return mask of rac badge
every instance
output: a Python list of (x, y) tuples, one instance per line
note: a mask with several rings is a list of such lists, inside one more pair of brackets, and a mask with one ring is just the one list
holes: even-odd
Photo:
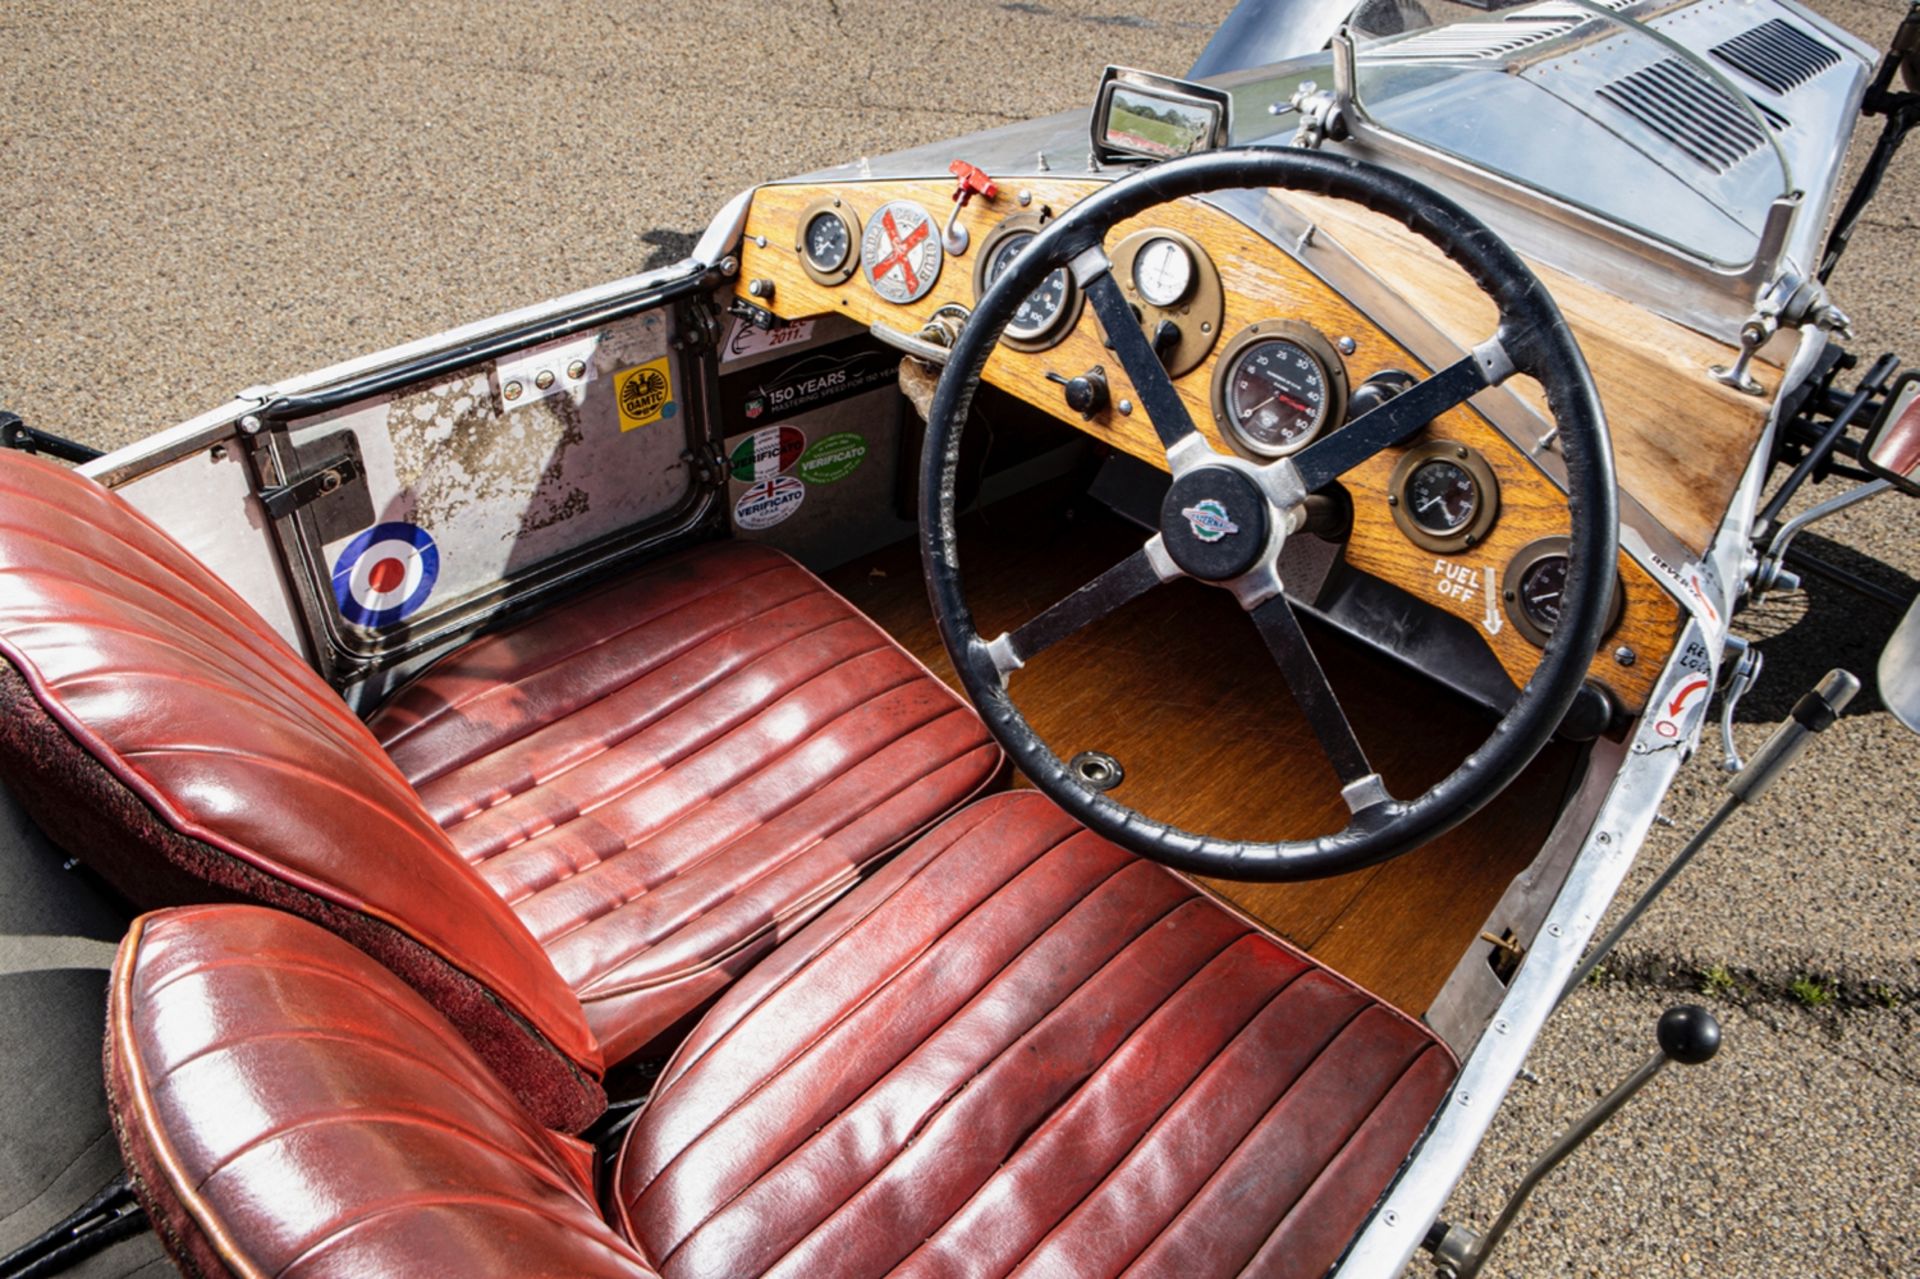
[(1213, 543), (1240, 531), (1239, 526), (1230, 520), (1226, 508), (1219, 501), (1209, 498), (1200, 501), (1194, 506), (1182, 509), (1181, 514), (1189, 523), (1194, 536), (1202, 542)]

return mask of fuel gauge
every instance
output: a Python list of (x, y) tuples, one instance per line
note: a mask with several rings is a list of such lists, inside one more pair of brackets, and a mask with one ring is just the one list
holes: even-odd
[(1499, 481), (1480, 452), (1456, 441), (1437, 440), (1415, 445), (1402, 456), (1389, 480), (1388, 503), (1397, 526), (1417, 546), (1443, 554), (1459, 553), (1481, 541), (1492, 527), (1499, 508)]

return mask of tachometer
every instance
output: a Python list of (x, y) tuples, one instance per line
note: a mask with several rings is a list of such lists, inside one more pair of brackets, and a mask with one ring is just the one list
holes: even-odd
[(818, 284), (831, 287), (845, 283), (859, 268), (855, 247), (862, 237), (859, 216), (837, 196), (814, 201), (801, 212), (796, 224), (794, 248), (807, 275)]
[(1407, 450), (1396, 465), (1389, 482), (1388, 502), (1398, 528), (1419, 547), (1442, 553), (1458, 553), (1481, 541), (1494, 524), (1499, 505), (1498, 479), (1482, 454), (1468, 446), (1448, 439), (1423, 442)]
[[(1078, 317), (1082, 297), (1064, 266), (1048, 274), (1039, 285), (1024, 298), (1002, 335), (1002, 343), (1019, 350), (1038, 351), (1055, 345)], [(976, 303), (1031, 243), (1045, 222), (1043, 214), (1018, 214), (1003, 221), (990, 232), (982, 244), (975, 263), (974, 286)]]
[(1330, 343), (1311, 327), (1294, 321), (1263, 321), (1242, 331), (1226, 346), (1216, 367), (1213, 391), (1215, 417), (1230, 443), (1243, 452), (1263, 459), (1285, 456), (1300, 450), (1342, 417), (1347, 397), (1347, 379), (1341, 359)]

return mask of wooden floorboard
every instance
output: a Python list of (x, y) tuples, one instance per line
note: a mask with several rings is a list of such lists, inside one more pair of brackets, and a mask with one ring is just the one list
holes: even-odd
[[(1127, 775), (1114, 797), (1158, 819), (1223, 837), (1258, 839), (1313, 836), (1339, 828), (1347, 813), (1332, 772), (1247, 618), (1226, 593), (1185, 580), (1161, 588), (1035, 659), (1013, 679), (1015, 700), (1061, 759), (1094, 748), (1119, 758)], [(1578, 762), (1579, 751), (1555, 745), (1501, 798), (1461, 827), (1391, 864), (1333, 879), (1286, 886), (1212, 883), (1211, 887), (1320, 959), (1404, 1009), (1423, 1013), (1502, 892), (1542, 844)], [(1139, 547), (1145, 535), (1095, 508), (1029, 500), (1002, 504), (962, 520), (961, 565), (977, 623), (985, 636), (1017, 626)], [(1395, 795), (1412, 796), (1442, 776), (1484, 740), (1492, 721), (1485, 713), (1318, 628), (1315, 648), (1370, 757)], [(827, 580), (950, 683), (954, 676), (934, 627), (914, 544), (906, 542), (842, 567)]]

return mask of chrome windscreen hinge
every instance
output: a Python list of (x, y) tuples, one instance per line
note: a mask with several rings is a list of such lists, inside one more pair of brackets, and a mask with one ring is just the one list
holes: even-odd
[(1754, 312), (1744, 323), (1739, 333), (1740, 354), (1731, 366), (1713, 364), (1708, 371), (1715, 380), (1749, 395), (1764, 395), (1764, 387), (1750, 375), (1752, 360), (1780, 329), (1809, 326), (1851, 337), (1851, 319), (1832, 302), (1821, 282), (1786, 271), (1763, 287)]

